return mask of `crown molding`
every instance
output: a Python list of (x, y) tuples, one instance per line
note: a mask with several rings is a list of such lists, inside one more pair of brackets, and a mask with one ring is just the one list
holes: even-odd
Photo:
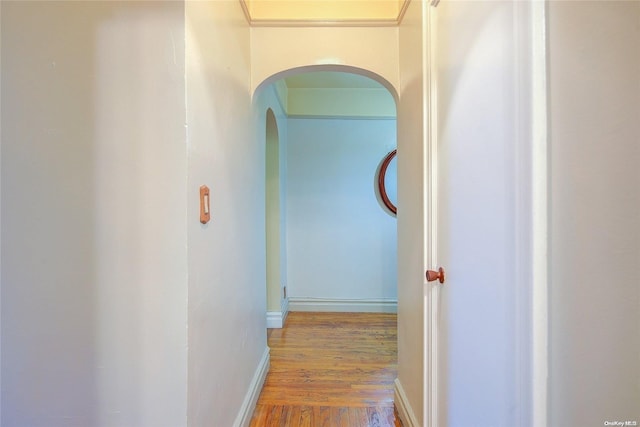
[(246, 0), (239, 0), (240, 5), (246, 20), (251, 25), (252, 20)]
[(404, 0), (404, 1), (400, 10), (398, 16), (396, 20), (398, 26), (400, 25), (402, 21), (409, 6), (409, 4), (411, 0)]
[(289, 88), (287, 92), (288, 96), (286, 113), (288, 117), (316, 117), (386, 119), (396, 119), (397, 113), (395, 101), (387, 89), (383, 88), (378, 89), (358, 88)]
[(259, 27), (386, 27), (399, 26), (405, 14), (411, 0), (404, 0), (397, 17), (385, 19), (338, 19), (334, 20), (318, 19), (256, 19), (252, 17), (246, 0), (239, 0), (245, 17), (250, 26)]

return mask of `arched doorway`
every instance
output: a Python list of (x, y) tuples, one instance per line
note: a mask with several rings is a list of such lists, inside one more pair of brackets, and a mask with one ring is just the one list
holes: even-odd
[(278, 125), (273, 111), (270, 107), (266, 113), (265, 146), (265, 218), (266, 240), (266, 283), (267, 305), (267, 327), (282, 327), (282, 323), (286, 314), (282, 308), (282, 300), (286, 300), (286, 295), (281, 277), (282, 273), (281, 262), (282, 255), (281, 210), (280, 147)]
[[(381, 117), (371, 113), (371, 102), (360, 102), (370, 108), (360, 115), (345, 98), (354, 97), (353, 89), (337, 101), (339, 89), (289, 78), (285, 88), (277, 87), (279, 80), (263, 87), (255, 99), (260, 126), (266, 124), (266, 217), (267, 252), (267, 328), (284, 319), (272, 311), (285, 306), (287, 301), (284, 292), (280, 295), (284, 302), (273, 297), (270, 268), (280, 248), (270, 242), (275, 227), (270, 216), (274, 206), (286, 199), (286, 220), (279, 223), (286, 229), (286, 270), (281, 271), (281, 279), (287, 283), (291, 311), (311, 311), (315, 313), (291, 313), (284, 330), (272, 329), (268, 333), (274, 371), (270, 372), (258, 405), (262, 410), (271, 404), (278, 385), (284, 376), (301, 387), (320, 387), (309, 395), (324, 397), (324, 390), (318, 385), (315, 355), (333, 345), (344, 348), (332, 332), (316, 328), (332, 316), (336, 331), (361, 319), (368, 319), (356, 333), (378, 339), (370, 357), (362, 355), (361, 371), (368, 379), (352, 378), (354, 384), (368, 381), (379, 385), (345, 397), (344, 404), (348, 406), (358, 399), (375, 406), (378, 398), (387, 415), (392, 414), (397, 361), (397, 331), (396, 316), (387, 312), (397, 312), (397, 219), (378, 203), (376, 184), (381, 160), (397, 147), (396, 110), (395, 99), (384, 86), (372, 80), (350, 83), (373, 86), (362, 89), (383, 92), (392, 107), (388, 117)], [(308, 104), (290, 93), (285, 99), (278, 98), (278, 92), (299, 90), (304, 92), (323, 91), (330, 93), (321, 103), (303, 111), (301, 104)], [(332, 345), (316, 345), (313, 352), (307, 354), (294, 339), (303, 333), (293, 325), (315, 330), (315, 339)], [(295, 358), (304, 364), (305, 382), (298, 382), (301, 370), (288, 364), (289, 349), (283, 349), (282, 337), (296, 352)], [(286, 155), (278, 157), (272, 143), (275, 127), (279, 130), (278, 147)], [(291, 411), (303, 401), (313, 405), (312, 398), (297, 400), (290, 396), (287, 401)], [(317, 79), (354, 78), (354, 74), (323, 74)], [(347, 355), (335, 355), (347, 365), (351, 363)], [(285, 188), (277, 202), (275, 187)], [(378, 291), (377, 299), (364, 292)], [(293, 75), (304, 79), (314, 73)], [(380, 329), (372, 331), (374, 323)], [(357, 311), (378, 313), (352, 313)]]
[[(254, 98), (257, 109), (265, 111), (266, 136), (267, 218), (267, 328), (281, 327), (289, 307), (294, 311), (397, 312), (397, 228), (395, 215), (379, 202), (378, 180), (381, 160), (397, 147), (396, 99), (382, 78), (371, 79), (372, 74), (352, 67), (329, 67), (299, 67), (279, 74), (287, 79), (271, 79), (260, 87)], [(391, 175), (390, 193), (395, 195), (396, 175), (395, 169)], [(285, 131), (277, 134), (276, 115)], [(391, 168), (397, 168), (395, 160)]]

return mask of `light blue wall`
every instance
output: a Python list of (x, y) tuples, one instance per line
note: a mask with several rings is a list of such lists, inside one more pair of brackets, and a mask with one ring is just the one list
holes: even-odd
[(320, 118), (288, 118), (287, 175), (287, 268), (289, 296), (298, 298), (361, 299), (397, 298), (397, 258), (396, 219), (383, 210), (376, 199), (375, 186), (375, 172), (384, 156), (396, 146), (396, 120), (367, 120)]

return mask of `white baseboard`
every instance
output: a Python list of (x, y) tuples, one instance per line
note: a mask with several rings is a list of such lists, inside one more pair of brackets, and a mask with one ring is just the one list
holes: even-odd
[(282, 328), (286, 319), (289, 309), (289, 303), (288, 298), (282, 301), (281, 311), (268, 311), (266, 314), (266, 324), (268, 329), (275, 328)]
[(266, 315), (266, 326), (268, 329), (277, 328), (282, 328), (284, 324), (284, 315), (282, 312), (278, 311), (279, 312), (267, 312)]
[(339, 312), (374, 312), (397, 313), (397, 299), (357, 299), (359, 300), (345, 299), (313, 298), (300, 297), (289, 297), (289, 311)]
[(399, 416), (402, 422), (404, 427), (419, 427), (419, 424), (414, 413), (410, 404), (407, 399), (406, 395), (400, 382), (397, 378), (394, 382), (394, 403)]
[(267, 346), (255, 372), (246, 395), (239, 412), (233, 425), (235, 427), (249, 427), (255, 408), (257, 402), (269, 369), (270, 363), (270, 350)]

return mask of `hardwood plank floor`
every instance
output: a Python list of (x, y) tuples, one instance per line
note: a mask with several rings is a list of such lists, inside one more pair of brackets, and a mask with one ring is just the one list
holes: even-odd
[(397, 318), (395, 314), (383, 313), (315, 313), (293, 312), (288, 315), (284, 329), (268, 329), (268, 344), (271, 349), (271, 366), (253, 416), (251, 427), (302, 427), (396, 427), (401, 425), (393, 406), (393, 383), (397, 375)]

